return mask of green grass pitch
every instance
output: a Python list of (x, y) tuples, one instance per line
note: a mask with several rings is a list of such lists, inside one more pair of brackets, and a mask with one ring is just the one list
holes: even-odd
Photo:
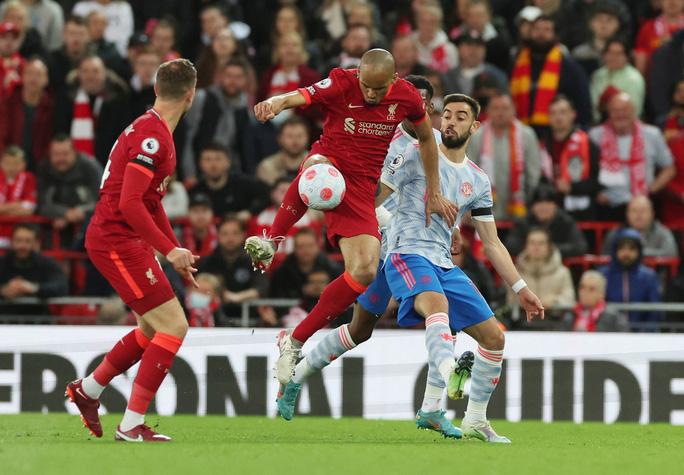
[(168, 444), (128, 444), (113, 441), (113, 432), (120, 416), (104, 416), (105, 437), (95, 440), (82, 428), (78, 417), (64, 414), (0, 415), (0, 474), (74, 474), (103, 475), (112, 473), (141, 474), (290, 474), (416, 474), (433, 473), (482, 475), (491, 474), (625, 474), (644, 473), (664, 475), (684, 472), (684, 427), (662, 425), (541, 423), (535, 422), (510, 423), (501, 421), (494, 422), (494, 429), (514, 440), (511, 446), (488, 445), (476, 440), (461, 441), (445, 440), (431, 432), (417, 430), (411, 421), (384, 421), (298, 417), (291, 422), (259, 417), (196, 417), (192, 416), (148, 417), (149, 424), (158, 423), (160, 431), (175, 438)]

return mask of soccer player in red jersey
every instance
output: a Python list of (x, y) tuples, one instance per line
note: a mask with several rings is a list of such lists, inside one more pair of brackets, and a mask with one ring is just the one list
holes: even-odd
[[(301, 169), (317, 163), (330, 163), (340, 170), (346, 180), (346, 193), (342, 203), (325, 214), (328, 239), (340, 247), (345, 263), (345, 272), (326, 287), (318, 303), (290, 335), (283, 332), (279, 338), (280, 356), (277, 365), (277, 376), (282, 385), (289, 382), (304, 342), (317, 331), (339, 315), (362, 294), (375, 277), (379, 258), (380, 238), (375, 211), (374, 199), (383, 163), (396, 126), (407, 118), (414, 124), (429, 190), (425, 199), (429, 226), (429, 213), (439, 213), (453, 226), (457, 208), (443, 197), (440, 190), (436, 144), (422, 98), (413, 85), (397, 76), (393, 56), (383, 49), (374, 49), (364, 53), (358, 70), (333, 69), (327, 78), (311, 86), (273, 97), (254, 106), (256, 118), (261, 121), (270, 120), (285, 109), (318, 104), (326, 115), (322, 134)], [(299, 175), (290, 186), (268, 236), (247, 238), (245, 246), (255, 265), (263, 270), (271, 264), (279, 239), (308, 210), (298, 193)]]
[(161, 203), (176, 165), (175, 149), (172, 133), (182, 116), (190, 108), (195, 94), (196, 71), (190, 60), (178, 59), (161, 64), (157, 72), (155, 87), (156, 98), (154, 107), (138, 118), (122, 132), (113, 146), (102, 177), (100, 197), (86, 234), (86, 249), (93, 264), (107, 279), (123, 300), (136, 314), (139, 326), (119, 340), (92, 374), (67, 386), (66, 394), (77, 406), (86, 427), (97, 437), (103, 436), (98, 411), (100, 394), (113, 378), (141, 361), (126, 411), (115, 435), (115, 440), (135, 442), (172, 440), (166, 436), (155, 432), (144, 424), (144, 416), (151, 401), (169, 370), (188, 328), (184, 312), (155, 256), (155, 249), (163, 254), (182, 276), (197, 286), (192, 274), (197, 270), (192, 266), (199, 257), (180, 247)]

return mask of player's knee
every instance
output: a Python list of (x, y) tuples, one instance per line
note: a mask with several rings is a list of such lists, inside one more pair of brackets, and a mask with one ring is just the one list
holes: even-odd
[(480, 345), (487, 349), (497, 351), (503, 350), (505, 345), (505, 335), (501, 330), (497, 328), (497, 331), (488, 334), (484, 336), (483, 341)]
[(305, 159), (301, 167), (302, 171), (303, 170), (310, 167), (314, 165), (323, 163), (333, 165), (328, 158), (322, 155), (318, 154), (314, 154)]
[(172, 335), (182, 339), (186, 336), (189, 326), (187, 320), (184, 318), (180, 319), (177, 319), (173, 322), (168, 324), (167, 332)]
[(364, 262), (354, 267), (348, 271), (354, 281), (362, 285), (367, 286), (371, 284), (376, 277), (377, 269), (377, 264), (373, 265), (374, 264), (369, 262), (367, 263)]

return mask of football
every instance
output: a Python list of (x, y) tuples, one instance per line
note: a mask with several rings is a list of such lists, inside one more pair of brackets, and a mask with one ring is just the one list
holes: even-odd
[(306, 169), (300, 177), (298, 189), (302, 201), (310, 208), (323, 211), (332, 209), (339, 205), (345, 197), (346, 185), (344, 178), (338, 169), (331, 165), (320, 163), (312, 166)]

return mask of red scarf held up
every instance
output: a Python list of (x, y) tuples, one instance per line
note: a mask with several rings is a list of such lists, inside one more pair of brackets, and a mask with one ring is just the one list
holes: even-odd
[(646, 171), (645, 148), (642, 127), (638, 121), (635, 121), (632, 129), (632, 140), (629, 159), (625, 161), (620, 158), (619, 153), (617, 136), (613, 127), (608, 122), (602, 126), (601, 155), (600, 168), (612, 173), (618, 173), (622, 171), (623, 167), (629, 167), (630, 177), (630, 187), (632, 196), (641, 196), (648, 195), (648, 189), (646, 181)]

